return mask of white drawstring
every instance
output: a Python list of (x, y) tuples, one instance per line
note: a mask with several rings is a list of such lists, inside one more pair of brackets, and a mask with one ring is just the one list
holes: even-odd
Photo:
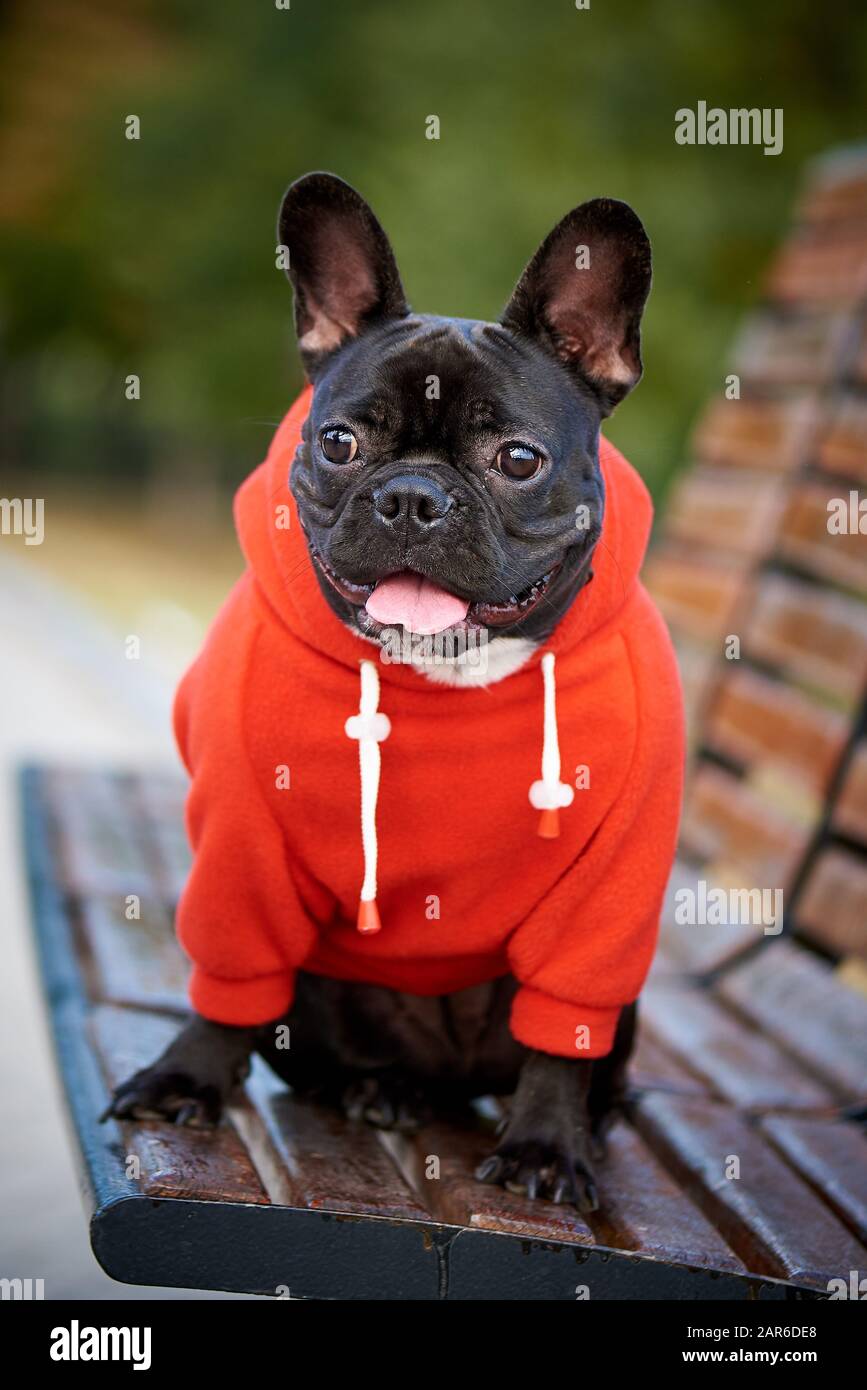
[(551, 651), (542, 656), (541, 664), (544, 686), (544, 724), (541, 780), (534, 781), (529, 790), (529, 799), (534, 808), (542, 812), (538, 833), (544, 838), (554, 838), (559, 835), (559, 809), (568, 807), (574, 799), (574, 788), (560, 780), (561, 762), (559, 748), (556, 707), (555, 657)]
[[(364, 876), (360, 896), (357, 925), (360, 933), (371, 934), (382, 929), (376, 902), (378, 846), (376, 826), (376, 815), (381, 763), (379, 744), (389, 736), (392, 726), (386, 714), (378, 710), (380, 691), (378, 672), (374, 662), (362, 661), (360, 668), (360, 694), (359, 713), (346, 719), (345, 728), (346, 736), (358, 740), (361, 793), (361, 829), (364, 865)], [(560, 780), (561, 763), (559, 747), (556, 708), (555, 655), (549, 651), (543, 655), (541, 664), (544, 686), (544, 723), (541, 779), (533, 782), (529, 790), (529, 799), (533, 807), (541, 812), (538, 833), (544, 838), (556, 838), (559, 834), (559, 810), (569, 806), (574, 798), (574, 788)]]
[(381, 929), (376, 903), (378, 848), (376, 826), (376, 813), (381, 763), (379, 743), (389, 737), (391, 726), (388, 717), (378, 710), (380, 691), (378, 672), (374, 662), (362, 661), (360, 669), (360, 694), (359, 713), (346, 719), (345, 730), (348, 737), (358, 740), (361, 790), (361, 828), (364, 864), (364, 874), (358, 913), (358, 930), (368, 935)]

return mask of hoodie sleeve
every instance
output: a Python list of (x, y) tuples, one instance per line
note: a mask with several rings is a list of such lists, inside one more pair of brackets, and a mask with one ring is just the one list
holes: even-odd
[(648, 601), (640, 603), (643, 638), (627, 649), (636, 690), (637, 730), (629, 769), (617, 798), (591, 840), (548, 896), (511, 936), (508, 961), (521, 986), (512, 1004), (511, 1031), (521, 1043), (544, 1052), (581, 1059), (599, 1058), (610, 1052), (621, 1008), (637, 999), (649, 969), (656, 942), (659, 917), (674, 854), (680, 811), (683, 763), (682, 697), (676, 663), (665, 626)]
[(205, 1018), (228, 1025), (249, 1026), (270, 1022), (285, 1013), (293, 1001), (295, 972), (314, 942), (315, 930), (301, 904), (289, 868), (283, 833), (266, 800), (274, 788), (263, 786), (252, 765), (244, 738), (243, 710), (249, 667), (254, 657), (260, 622), (248, 579), (241, 580), (210, 631), (204, 649), (179, 686), (174, 707), (175, 732), (181, 754), (192, 779), (186, 810), (187, 829), (193, 852), (193, 866), (177, 910), (178, 938), (193, 964), (189, 993), (192, 1005)]

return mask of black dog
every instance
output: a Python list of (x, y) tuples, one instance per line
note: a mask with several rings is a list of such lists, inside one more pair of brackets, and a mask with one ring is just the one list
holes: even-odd
[[(301, 355), (316, 389), (290, 482), (322, 592), (338, 618), (372, 642), (388, 642), (391, 628), (370, 613), (366, 601), (383, 577), (407, 570), (465, 598), (461, 630), (489, 634), (487, 679), (498, 680), (518, 668), (555, 627), (592, 575), (591, 563), (602, 525), (604, 498), (598, 455), (600, 422), (641, 377), (640, 324), (651, 276), (649, 243), (639, 220), (625, 204), (605, 199), (584, 204), (565, 217), (535, 253), (498, 324), (410, 314), (390, 245), (367, 204), (340, 179), (315, 173), (290, 187), (281, 210), (278, 239), (288, 247)], [(593, 1063), (532, 1051), (512, 1039), (507, 1020), (517, 983), (510, 977), (431, 999), (302, 972), (291, 1012), (292, 1051), (275, 1047), (275, 1026), (235, 1029), (195, 1017), (160, 1059), (118, 1088), (107, 1113), (126, 1118), (164, 1117), (191, 1124), (213, 1124), (256, 1049), (293, 1088), (331, 1098), (378, 1126), (412, 1129), (432, 1107), (487, 1093), (515, 1093), (498, 1149), (476, 1176), (591, 1210), (598, 1205), (591, 1167), (593, 1136), (622, 1099), (635, 1019), (634, 1005), (623, 1010), (611, 1054)], [(432, 678), (459, 684), (480, 678), (457, 660), (431, 669)]]

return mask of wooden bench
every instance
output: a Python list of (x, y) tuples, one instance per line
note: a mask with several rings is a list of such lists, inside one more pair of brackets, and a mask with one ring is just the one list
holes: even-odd
[[(867, 999), (836, 986), (830, 968), (787, 940), (756, 947), (754, 927), (746, 938), (710, 928), (667, 932), (647, 996), (634, 1076), (636, 1099), (630, 1121), (616, 1128), (599, 1175), (603, 1211), (589, 1218), (475, 1184), (472, 1169), (491, 1139), (482, 1114), (475, 1125), (437, 1124), (412, 1140), (384, 1135), (292, 1098), (261, 1064), (223, 1128), (211, 1135), (158, 1123), (98, 1125), (109, 1086), (152, 1057), (174, 1032), (184, 1011), (184, 965), (172, 931), (172, 905), (187, 862), (181, 823), (182, 784), (162, 778), (51, 769), (27, 772), (24, 781), (25, 824), (39, 943), (63, 1076), (82, 1152), (94, 1252), (108, 1272), (121, 1280), (329, 1298), (570, 1297), (584, 1284), (594, 1297), (732, 1298), (782, 1296), (787, 1284), (806, 1293), (867, 1265), (867, 1138), (841, 1112), (867, 1102)], [(741, 1179), (724, 1182), (725, 1156), (740, 1158)]]
[[(767, 278), (767, 297), (739, 340), (740, 399), (715, 401), (694, 435), (695, 464), (679, 481), (647, 578), (670, 622), (684, 669), (692, 750), (682, 845), (663, 919), (659, 953), (645, 993), (629, 1114), (615, 1128), (598, 1176), (602, 1210), (590, 1217), (477, 1184), (471, 1177), (499, 1111), (495, 1100), (410, 1138), (379, 1133), (291, 1096), (260, 1063), (219, 1131), (207, 1134), (160, 1124), (98, 1124), (110, 1086), (157, 1053), (183, 1016), (185, 967), (172, 932), (172, 911), (188, 865), (180, 782), (162, 775), (32, 767), (23, 774), (23, 815), (34, 914), (57, 1051), (78, 1141), (95, 1255), (121, 1281), (319, 1298), (399, 1299), (768, 1298), (828, 1296), (828, 1282), (867, 1269), (867, 539), (826, 530), (827, 501), (867, 480), (867, 285), (854, 279), (867, 241), (867, 165), (835, 158), (814, 171), (793, 234)], [(782, 888), (786, 925), (679, 925), (678, 893), (708, 889)]]

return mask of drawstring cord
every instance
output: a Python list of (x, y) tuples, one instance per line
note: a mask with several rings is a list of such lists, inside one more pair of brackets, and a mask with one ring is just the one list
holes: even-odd
[(561, 766), (556, 711), (555, 657), (551, 651), (543, 655), (541, 664), (544, 686), (544, 723), (541, 780), (534, 781), (529, 790), (529, 799), (534, 808), (541, 812), (537, 832), (540, 837), (548, 839), (556, 838), (560, 835), (559, 810), (569, 806), (574, 798), (574, 788), (560, 781)]
[[(358, 740), (361, 793), (361, 830), (364, 866), (364, 874), (358, 910), (357, 927), (361, 934), (374, 934), (382, 929), (377, 904), (377, 872), (378, 850), (376, 815), (381, 763), (379, 744), (389, 736), (392, 728), (388, 717), (378, 709), (380, 694), (378, 670), (373, 662), (363, 661), (360, 668), (360, 694), (359, 713), (346, 719), (345, 730), (348, 737)], [(559, 810), (569, 806), (575, 797), (573, 788), (560, 780), (561, 765), (556, 710), (555, 656), (550, 651), (542, 657), (541, 665), (544, 685), (544, 713), (541, 779), (533, 782), (529, 790), (529, 799), (533, 807), (541, 812), (537, 832), (541, 838), (552, 839), (560, 835)]]
[(348, 737), (358, 740), (361, 790), (361, 828), (364, 863), (364, 876), (358, 909), (357, 924), (359, 932), (370, 935), (382, 928), (376, 901), (378, 848), (376, 826), (376, 814), (381, 762), (379, 744), (389, 736), (391, 727), (388, 717), (378, 710), (380, 689), (378, 672), (373, 662), (363, 660), (360, 671), (361, 681), (359, 713), (346, 719), (345, 730)]

